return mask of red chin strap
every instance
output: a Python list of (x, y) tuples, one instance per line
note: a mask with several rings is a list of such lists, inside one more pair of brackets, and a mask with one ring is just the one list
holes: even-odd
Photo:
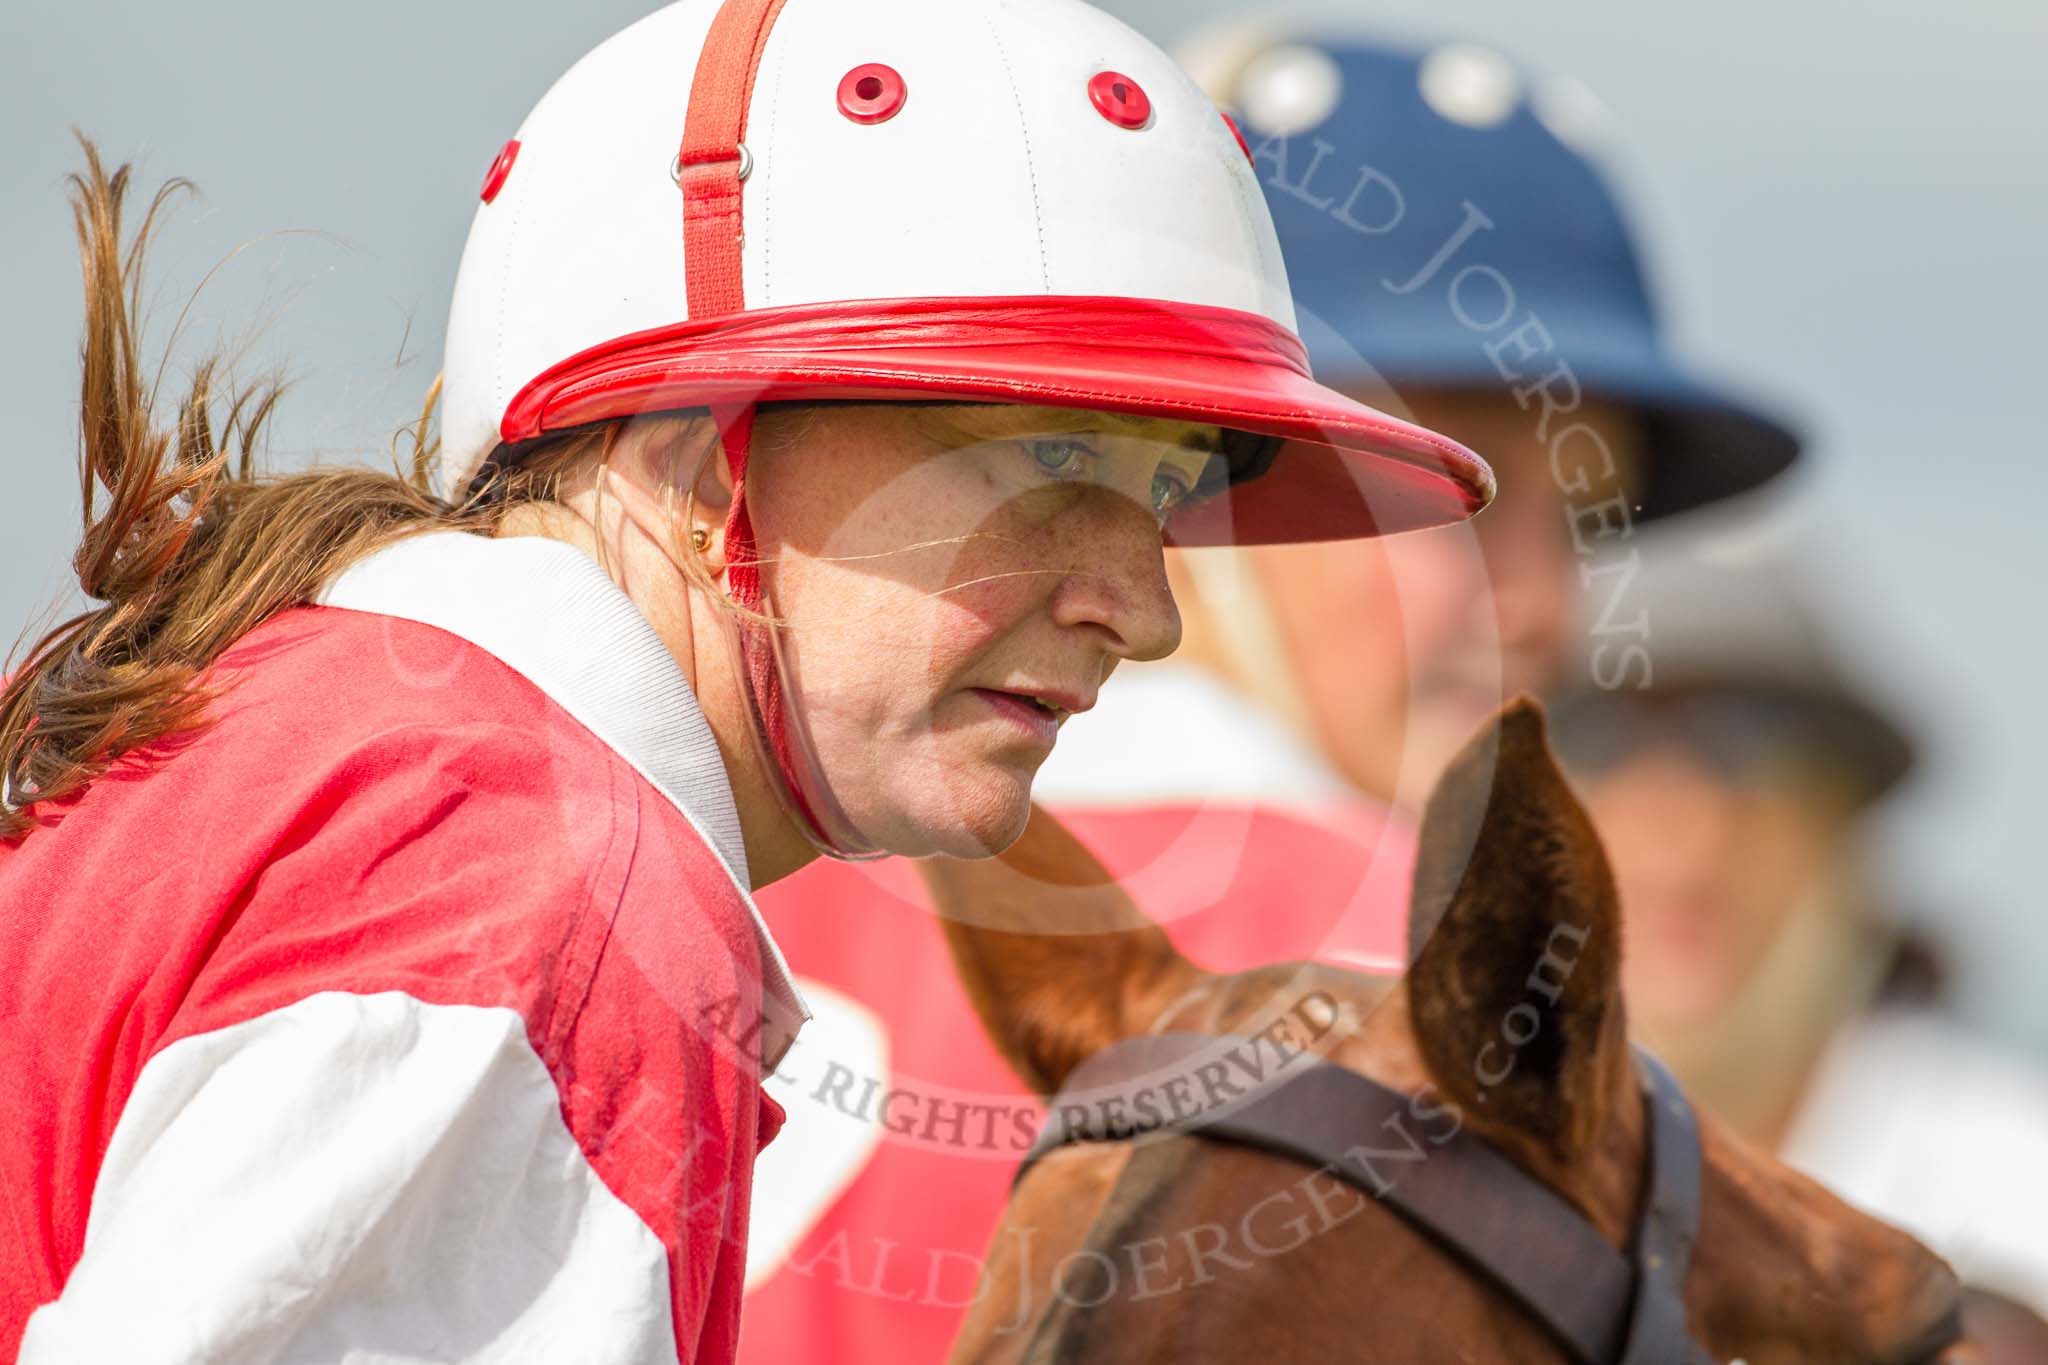
[(759, 611), (761, 597), (757, 542), (745, 498), (747, 468), (757, 404), (747, 403), (735, 405), (715, 405), (711, 410), (725, 453), (733, 490), (724, 533), (725, 556), (727, 564), (728, 596), (747, 610)]
[(749, 718), (757, 746), (786, 809), (797, 819), (801, 832), (821, 852), (842, 860), (862, 860), (886, 854), (861, 832), (835, 798), (817, 756), (793, 690), (793, 664), (783, 649), (784, 637), (774, 618), (774, 603), (763, 590), (757, 541), (746, 501), (746, 479), (757, 404), (714, 405), (711, 413), (719, 430), (734, 488), (725, 528), (728, 596), (739, 610), (724, 622), (731, 655), (747, 695)]
[[(726, 0), (713, 20), (696, 66), (677, 165), (682, 201), (688, 316), (694, 320), (744, 311), (743, 256), (742, 142), (753, 87), (763, 50), (784, 0)], [(713, 407), (734, 490), (725, 528), (728, 592), (743, 613), (733, 629), (736, 663), (747, 688), (754, 730), (787, 804), (818, 848), (842, 858), (872, 853), (853, 832), (824, 785), (799, 718), (792, 712), (777, 629), (756, 619), (773, 611), (762, 590), (757, 541), (746, 502), (746, 473), (757, 405), (750, 402)]]
[[(746, 501), (746, 475), (757, 404), (712, 408), (730, 473), (733, 491), (724, 533), (728, 598), (745, 614), (764, 613), (757, 543)], [(791, 744), (782, 680), (768, 635), (776, 627), (743, 617), (738, 627), (740, 665), (755, 708), (755, 722), (768, 754), (781, 771), (783, 788), (816, 836), (819, 824), (796, 779), (796, 763)]]

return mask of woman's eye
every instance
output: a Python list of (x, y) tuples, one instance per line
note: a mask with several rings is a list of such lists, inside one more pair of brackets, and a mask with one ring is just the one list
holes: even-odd
[(1040, 439), (1029, 442), (1029, 448), (1036, 463), (1048, 473), (1069, 474), (1076, 472), (1087, 456), (1092, 453), (1087, 443), (1079, 439), (1062, 437)]
[(1154, 476), (1152, 483), (1152, 503), (1155, 514), (1163, 519), (1181, 504), (1191, 493), (1190, 485), (1177, 473), (1162, 470)]

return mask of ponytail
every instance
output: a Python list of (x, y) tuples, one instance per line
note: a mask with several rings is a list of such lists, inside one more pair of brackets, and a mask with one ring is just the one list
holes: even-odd
[(277, 383), (239, 388), (212, 357), (198, 365), (171, 428), (157, 426), (157, 392), (144, 378), (137, 323), (143, 258), (165, 204), (188, 183), (173, 180), (155, 194), (131, 240), (123, 241), (122, 217), (131, 169), (106, 174), (94, 145), (82, 138), (87, 168), (69, 181), (84, 282), (80, 467), (84, 532), (73, 562), (81, 590), (102, 605), (58, 625), (31, 648), (0, 692), (0, 840), (20, 839), (39, 824), (38, 809), (73, 796), (125, 754), (200, 725), (209, 696), (201, 676), (231, 644), (274, 614), (311, 599), (330, 578), (357, 559), (401, 537), (437, 528), (489, 532), (503, 496), (452, 506), (433, 495), (426, 483), (432, 398), (411, 436), (410, 477), (354, 468), (266, 478), (254, 472), (254, 451), (281, 393)]

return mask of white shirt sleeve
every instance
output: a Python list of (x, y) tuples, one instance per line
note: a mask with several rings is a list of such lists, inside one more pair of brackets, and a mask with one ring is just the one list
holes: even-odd
[(521, 1362), (576, 1360), (581, 1365), (676, 1365), (668, 1264), (659, 1238), (598, 1179), (564, 1123), (557, 1088), (512, 1009), (426, 1004), (408, 995), (323, 993), (219, 1031), (180, 1039), (145, 1065), (119, 1119), (94, 1188), (82, 1255), (59, 1296), (31, 1316), (19, 1360), (25, 1365), (82, 1362)]

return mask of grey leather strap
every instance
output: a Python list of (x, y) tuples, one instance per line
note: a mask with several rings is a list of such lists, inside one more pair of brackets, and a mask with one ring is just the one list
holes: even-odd
[(1636, 1290), (1621, 1365), (1713, 1365), (1711, 1358), (1688, 1337), (1682, 1293), (1699, 1227), (1702, 1156), (1696, 1118), (1677, 1081), (1656, 1058), (1637, 1050), (1649, 1136), (1646, 1195), (1635, 1230), (1632, 1255)]
[[(1636, 1279), (1633, 1267), (1574, 1208), (1479, 1139), (1418, 1116), (1417, 1101), (1349, 1070), (1301, 1053), (1258, 1089), (1240, 1099), (1188, 1115), (1174, 1097), (1201, 1096), (1200, 1071), (1231, 1054), (1272, 1056), (1270, 1043), (1256, 1053), (1257, 1039), (1169, 1033), (1125, 1040), (1089, 1059), (1069, 1077), (1017, 1179), (1049, 1151), (1075, 1141), (1124, 1141), (1154, 1132), (1183, 1133), (1248, 1146), (1326, 1169), (1389, 1206), (1545, 1325), (1580, 1365), (1613, 1365), (1621, 1351)], [(1684, 1356), (1663, 1356), (1659, 1365), (1675, 1365)]]
[[(1677, 1082), (1659, 1061), (1637, 1049), (1647, 1131), (1644, 1195), (1626, 1257), (1614, 1249), (1578, 1211), (1481, 1140), (1449, 1127), (1444, 1111), (1303, 1052), (1280, 1057), (1269, 1040), (1171, 1032), (1120, 1041), (1078, 1066), (1052, 1104), (1048, 1122), (1017, 1172), (1018, 1181), (1046, 1154), (1069, 1143), (1127, 1141), (1154, 1135), (1193, 1135), (1263, 1150), (1331, 1173), (1384, 1203), (1546, 1327), (1577, 1365), (1714, 1365), (1714, 1359), (1688, 1335), (1683, 1290), (1699, 1228), (1703, 1158), (1697, 1118)], [(1959, 1314), (1950, 1313), (1904, 1359), (1932, 1361), (1962, 1337)]]

